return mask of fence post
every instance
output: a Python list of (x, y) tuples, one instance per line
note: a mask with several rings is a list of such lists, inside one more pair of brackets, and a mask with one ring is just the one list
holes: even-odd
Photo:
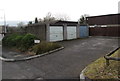
[(109, 66), (109, 59), (106, 59), (106, 66)]

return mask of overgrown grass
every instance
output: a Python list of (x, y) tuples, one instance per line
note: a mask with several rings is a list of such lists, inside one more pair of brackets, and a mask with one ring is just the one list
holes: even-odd
[(36, 54), (40, 54), (51, 51), (52, 50), (56, 49), (61, 47), (62, 46), (56, 43), (44, 42), (42, 42), (38, 44), (32, 47), (34, 48), (32, 49)]
[[(110, 60), (110, 65), (108, 66), (106, 66), (106, 60), (102, 57), (100, 58), (91, 64), (87, 66), (87, 67), (84, 73), (88, 78), (93, 79), (118, 79), (118, 76), (120, 79), (120, 73), (119, 75), (120, 71), (119, 73), (120, 63), (120, 61), (118, 61)], [(116, 51), (111, 57), (120, 57), (120, 49)]]

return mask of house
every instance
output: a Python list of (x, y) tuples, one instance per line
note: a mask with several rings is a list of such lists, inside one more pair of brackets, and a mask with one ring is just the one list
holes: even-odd
[(120, 25), (120, 13), (118, 14), (111, 14), (105, 15), (93, 16), (87, 17), (87, 22), (91, 27), (93, 26), (97, 27), (96, 26), (104, 27), (109, 26), (115, 26)]
[(58, 41), (66, 40), (75, 39), (79, 38), (79, 30), (80, 24), (79, 26), (78, 22), (70, 21), (52, 21), (50, 22), (45, 22), (41, 23), (29, 24), (26, 28), (27, 33), (30, 33), (36, 35), (39, 39), (40, 37), (40, 40), (51, 42)]
[(88, 23), (90, 28), (89, 29), (89, 35), (92, 36), (111, 36), (120, 37), (120, 13), (116, 14), (110, 14), (106, 15), (94, 16), (87, 17), (87, 23)]

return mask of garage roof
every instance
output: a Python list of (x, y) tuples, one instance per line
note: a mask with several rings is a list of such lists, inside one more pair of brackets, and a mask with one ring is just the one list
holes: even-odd
[(48, 24), (53, 25), (65, 25), (63, 24), (72, 25), (77, 25), (78, 23), (79, 22), (71, 21), (65, 21), (58, 20), (54, 21), (44, 22), (41, 22), (33, 24), (29, 24), (29, 26), (38, 25), (44, 25)]

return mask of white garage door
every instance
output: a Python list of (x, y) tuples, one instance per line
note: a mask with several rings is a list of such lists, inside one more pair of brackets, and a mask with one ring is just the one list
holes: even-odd
[(59, 41), (63, 40), (63, 27), (61, 26), (50, 26), (50, 41)]
[(76, 26), (67, 26), (67, 39), (76, 39)]

